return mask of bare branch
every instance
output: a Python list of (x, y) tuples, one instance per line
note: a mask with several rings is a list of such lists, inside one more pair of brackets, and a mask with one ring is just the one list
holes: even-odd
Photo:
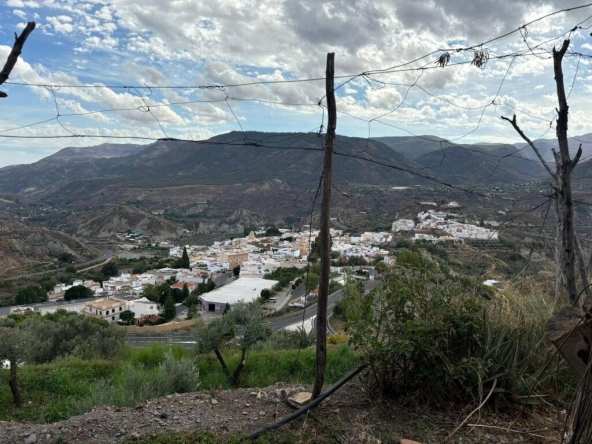
[(573, 170), (579, 161), (582, 154), (582, 144), (580, 144), (580, 145), (577, 152), (575, 157), (571, 162), (571, 169)]
[(551, 148), (552, 153), (554, 157), (556, 165), (560, 165), (561, 163), (561, 158), (560, 156), (554, 148)]
[(570, 40), (569, 39), (565, 39), (559, 51), (556, 50), (554, 46), (553, 51), (554, 56), (556, 54), (557, 54), (562, 58), (566, 52), (569, 46), (570, 42)]
[[(1, 85), (8, 80), (10, 74), (16, 63), (24, 45), (30, 33), (34, 30), (36, 25), (35, 22), (28, 22), (26, 26), (23, 30), (20, 36), (15, 35), (15, 42), (12, 49), (2, 70), (0, 73), (0, 85)], [(7, 93), (0, 93), (0, 97), (7, 97)]]
[(531, 139), (526, 136), (525, 134), (517, 124), (516, 119), (516, 115), (514, 114), (512, 119), (506, 118), (508, 117), (501, 116), (501, 119), (505, 120), (511, 123), (514, 128), (523, 139), (528, 143), (535, 153), (540, 161), (547, 171), (556, 182), (558, 177), (552, 171), (540, 153), (540, 152)]

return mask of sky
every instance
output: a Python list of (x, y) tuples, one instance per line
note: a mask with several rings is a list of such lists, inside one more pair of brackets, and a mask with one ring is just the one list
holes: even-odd
[[(592, 132), (592, 78), (589, 58), (570, 53), (592, 54), (592, 6), (554, 15), (494, 41), (486, 42), (554, 11), (582, 5), (571, 1), (507, 0), (370, 0), (256, 0), (142, 0), (0, 0), (0, 66), (6, 59), (14, 41), (14, 32), (20, 33), (29, 20), (37, 23), (9, 80), (0, 89), (8, 94), (0, 103), (0, 166), (34, 162), (65, 147), (97, 145), (103, 143), (149, 143), (151, 139), (166, 137), (200, 140), (229, 131), (317, 131), (326, 120), (325, 77), (326, 53), (334, 51), (339, 135), (364, 137), (434, 135), (461, 143), (492, 142), (520, 143), (520, 138), (500, 116), (516, 113), (520, 127), (532, 138), (552, 138), (556, 99), (551, 50), (569, 36), (572, 42), (564, 63), (565, 84), (569, 94), (571, 136)], [(490, 56), (482, 68), (471, 64), (475, 51), (455, 51), (485, 42), (476, 49)], [(447, 67), (439, 67), (436, 60), (447, 51), (450, 57)], [(524, 56), (498, 58), (519, 52)]]

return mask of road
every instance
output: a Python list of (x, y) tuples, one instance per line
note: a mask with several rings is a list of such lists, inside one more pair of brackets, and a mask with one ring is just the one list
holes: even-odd
[[(112, 250), (108, 250), (104, 255), (96, 259), (79, 264), (75, 264), (76, 267), (83, 266), (89, 266), (83, 270), (96, 267), (97, 266), (102, 265), (110, 260), (117, 255), (117, 252)], [(26, 278), (29, 279), (35, 277), (39, 277), (48, 274), (56, 274), (62, 272), (66, 270), (67, 266), (66, 267), (38, 272), (30, 273), (9, 277), (2, 279), (5, 281), (9, 281)], [(98, 260), (99, 264), (95, 264)], [(80, 270), (76, 269), (79, 271), (84, 271)]]
[[(133, 347), (142, 347), (154, 343), (160, 343), (172, 345), (180, 345), (187, 348), (192, 348), (195, 344), (194, 332), (168, 332), (163, 334), (155, 333), (128, 333), (128, 344)], [(317, 311), (317, 304), (315, 303), (307, 307), (302, 311), (290, 313), (280, 317), (268, 318), (266, 323), (275, 331), (281, 330), (287, 327), (304, 321), (316, 315)], [(328, 318), (332, 314), (334, 306), (343, 296), (342, 289), (328, 296)], [(368, 292), (377, 286), (380, 283), (376, 281), (368, 281), (365, 285), (365, 291)], [(183, 310), (178, 306), (178, 313)]]

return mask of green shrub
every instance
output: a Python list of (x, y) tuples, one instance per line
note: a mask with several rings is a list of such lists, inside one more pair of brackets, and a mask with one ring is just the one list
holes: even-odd
[(278, 350), (284, 350), (302, 348), (307, 348), (315, 344), (315, 335), (312, 331), (308, 333), (303, 329), (299, 327), (297, 330), (285, 330), (274, 331), (264, 344), (259, 348), (266, 348)]
[(523, 402), (534, 386), (535, 393), (546, 392), (558, 385), (570, 384), (563, 369), (547, 368), (546, 364), (550, 356), (544, 329), (553, 309), (542, 289), (533, 287), (497, 292), (469, 280), (442, 274), (431, 274), (424, 268), (406, 268), (398, 267), (386, 275), (383, 286), (366, 295), (355, 288), (347, 290), (343, 303), (348, 322), (345, 328), (355, 348), (363, 350), (370, 363), (372, 387), (385, 395), (399, 395), (412, 393), (454, 401), (464, 401), (477, 397), (496, 383), (496, 393), (505, 395), (513, 401)]
[(177, 359), (171, 354), (166, 354), (162, 362), (155, 368), (149, 368), (143, 365), (136, 366), (130, 362), (125, 363), (118, 374), (112, 378), (100, 379), (92, 385), (89, 396), (79, 400), (75, 403), (73, 409), (75, 413), (83, 413), (96, 406), (107, 405), (122, 407), (130, 407), (152, 398), (164, 396), (175, 393), (183, 393), (195, 391), (199, 388), (199, 371), (192, 360), (185, 358)]
[(161, 391), (167, 392), (162, 394), (179, 393), (184, 393), (196, 391), (200, 385), (199, 380), (199, 371), (192, 360), (186, 359), (176, 359), (172, 354), (167, 354), (163, 363), (159, 366), (160, 376), (162, 380), (160, 383)]
[(477, 373), (472, 371), (474, 364), (469, 360), (470, 368), (464, 369), (459, 365), (473, 356), (478, 345), (482, 328), (482, 307), (477, 295), (471, 294), (468, 288), (458, 281), (439, 279), (420, 270), (398, 268), (385, 278), (384, 286), (368, 295), (359, 297), (357, 315), (347, 317), (351, 320), (346, 327), (346, 332), (351, 335), (354, 346), (365, 351), (370, 361), (374, 385), (380, 392), (387, 394), (402, 394), (421, 388), (429, 393), (442, 393), (447, 391), (449, 395), (456, 396), (467, 389), (472, 391)]

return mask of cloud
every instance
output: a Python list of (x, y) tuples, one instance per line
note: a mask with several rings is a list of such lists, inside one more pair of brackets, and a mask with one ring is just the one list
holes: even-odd
[[(4, 29), (19, 29), (28, 16), (36, 14), (40, 30), (52, 38), (39, 39), (35, 30), (10, 78), (32, 83), (73, 85), (78, 87), (55, 90), (4, 85), (13, 92), (22, 92), (21, 116), (55, 112), (54, 92), (63, 113), (92, 113), (67, 119), (70, 126), (108, 132), (118, 128), (138, 135), (148, 129), (162, 136), (157, 120), (172, 134), (215, 134), (237, 126), (228, 104), (239, 119), (256, 128), (272, 128), (308, 129), (320, 124), (318, 100), (326, 95), (324, 77), (327, 52), (335, 52), (336, 85), (349, 82), (337, 92), (339, 110), (368, 120), (399, 109), (383, 117), (372, 125), (372, 130), (396, 132), (395, 126), (424, 135), (433, 131), (446, 138), (448, 132), (461, 135), (473, 129), (480, 117), (481, 107), (489, 104), (479, 130), (474, 136), (501, 140), (512, 130), (499, 123), (499, 113), (511, 114), (512, 106), (546, 114), (551, 102), (539, 91), (552, 82), (551, 60), (523, 56), (514, 60), (509, 70), (511, 59), (495, 59), (498, 55), (529, 50), (518, 32), (484, 46), (492, 57), (482, 71), (469, 64), (473, 52), (456, 52), (454, 48), (480, 43), (561, 7), (559, 0), (502, 0), (498, 2), (453, 0), (328, 0), (322, 3), (311, 0), (237, 0), (164, 2), (160, 0), (6, 0)], [(586, 9), (563, 15), (557, 15), (528, 26), (527, 43), (550, 50), (558, 41), (551, 40), (590, 14)], [(345, 134), (367, 135), (367, 123), (346, 125), (337, 128)], [(582, 31), (575, 32), (572, 40), (575, 51), (592, 50)], [(451, 66), (436, 69), (435, 61), (445, 48), (450, 49)], [(108, 88), (103, 85), (197, 86), (193, 88)], [(524, 127), (534, 132), (549, 123), (528, 118)], [(573, 94), (571, 101), (583, 112), (592, 112), (586, 101)], [(567, 58), (565, 66), (566, 77), (574, 74), (576, 60)], [(588, 60), (582, 59), (579, 69), (583, 77)], [(588, 92), (587, 79), (581, 79), (581, 92)], [(0, 46), (0, 59), (10, 48)]]
[(7, 0), (6, 2), (6, 6), (20, 8), (39, 8), (40, 6), (38, 2), (29, 0), (24, 1), (22, 0)]
[(14, 9), (16, 10), (13, 10), (13, 14), (21, 19), (25, 20), (27, 18), (27, 14), (23, 11), (18, 9)]
[(64, 15), (58, 16), (51, 16), (46, 18), (47, 22), (51, 25), (56, 32), (61, 33), (69, 33), (73, 31), (72, 18)]

